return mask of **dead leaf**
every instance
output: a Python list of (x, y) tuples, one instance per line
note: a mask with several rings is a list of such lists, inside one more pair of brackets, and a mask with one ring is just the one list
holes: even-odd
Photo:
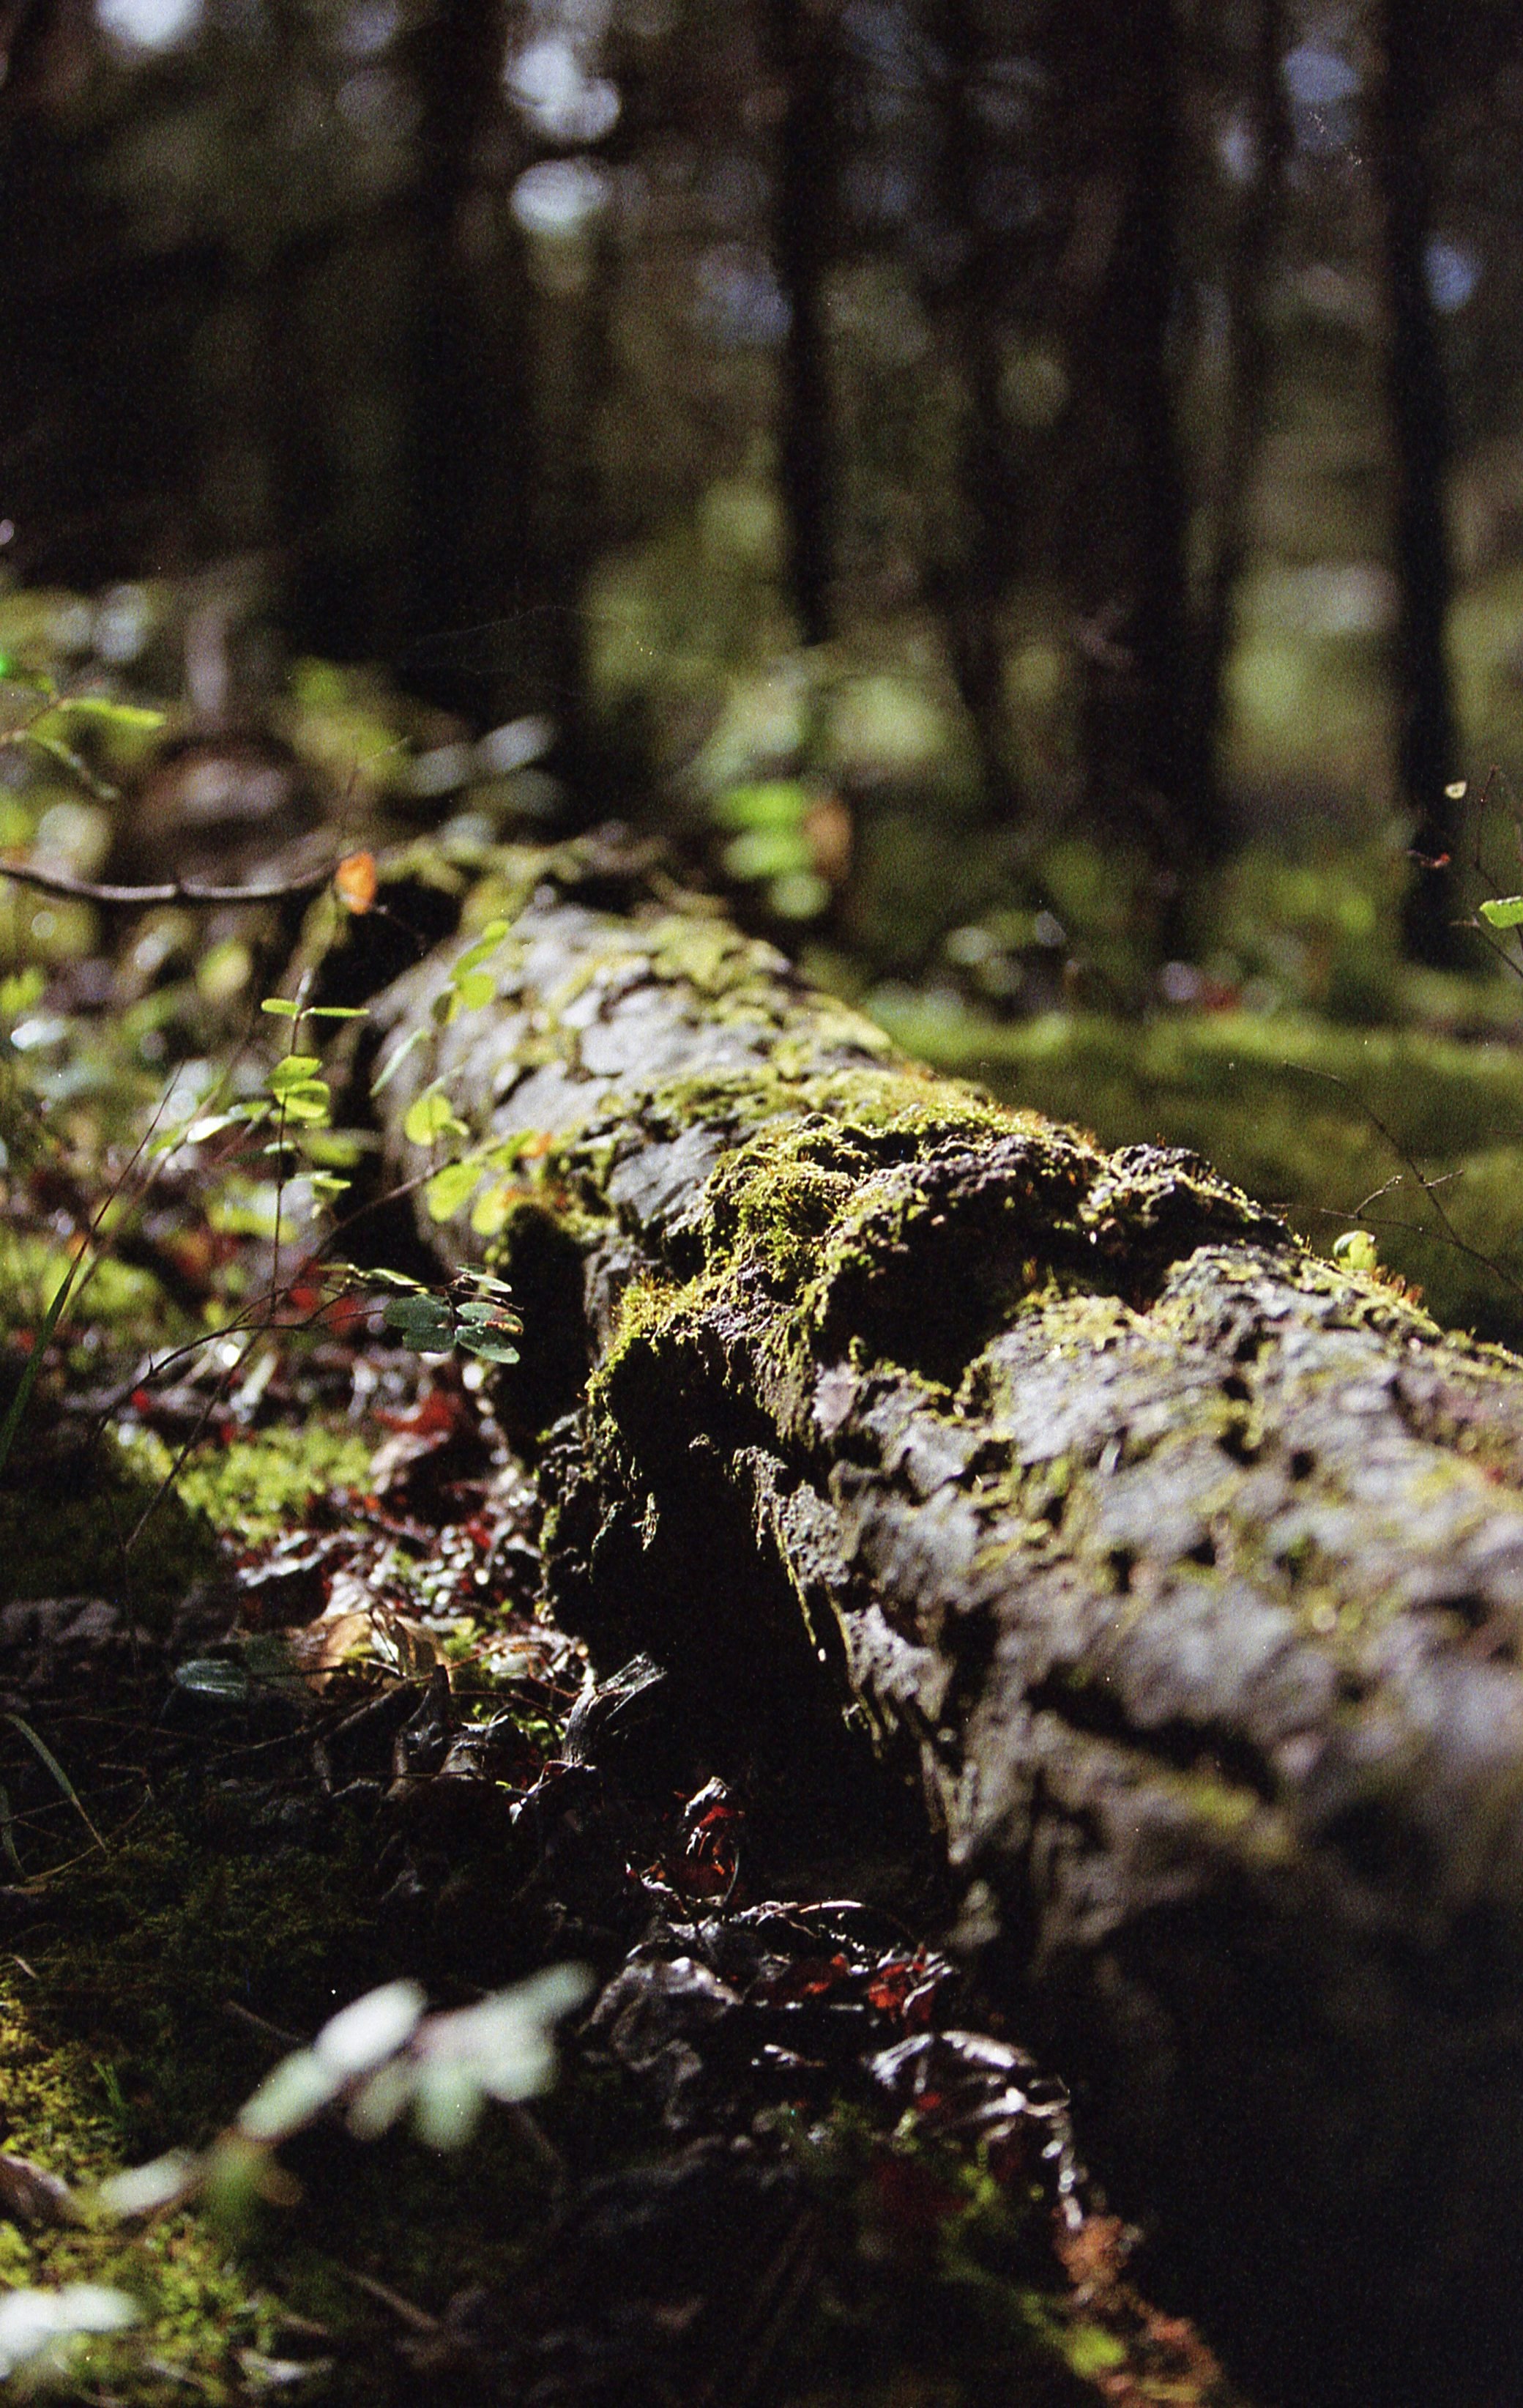
[(58, 2227), (78, 2221), (78, 2212), (70, 2187), (56, 2175), (24, 2158), (12, 2156), (0, 2156), (0, 2214), (20, 2225)]
[(366, 850), (348, 854), (339, 861), (334, 874), (334, 886), (340, 901), (351, 914), (363, 915), (375, 907), (378, 890), (378, 879), (374, 856)]

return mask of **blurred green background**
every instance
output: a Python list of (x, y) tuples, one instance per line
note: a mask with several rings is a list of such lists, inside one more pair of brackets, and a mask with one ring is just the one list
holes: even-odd
[[(617, 817), (647, 830), (922, 1054), (1119, 1139), (1199, 1143), (1326, 1244), (1361, 1214), (1440, 1314), (1502, 1336), (1523, 1332), (1523, 1083), (1516, 945), (1472, 926), (1479, 901), (1523, 884), (1513, 824), (1523, 758), (1523, 21), (1489, 0), (4, 0), (0, 7), (0, 738), (36, 710), (36, 683), (168, 710), (157, 731), (67, 724), (78, 764), (0, 740), (0, 838), (89, 875), (241, 874), (337, 824), (355, 833), (559, 834)], [(135, 1009), (178, 975), (235, 998), (255, 971), (238, 935), (149, 926), (101, 973), (89, 913), (12, 900), (7, 945), (48, 968), (68, 1010)]]

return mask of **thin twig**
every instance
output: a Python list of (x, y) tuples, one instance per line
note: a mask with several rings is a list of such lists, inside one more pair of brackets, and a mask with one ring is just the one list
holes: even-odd
[(272, 2022), (229, 1998), (221, 2002), (223, 2014), (249, 2028), (263, 2038), (273, 2041), (283, 2048), (295, 2049), (307, 2045), (300, 2034)]
[(84, 901), (103, 908), (141, 909), (176, 905), (207, 908), (249, 905), (291, 899), (318, 892), (333, 879), (337, 862), (296, 878), (239, 886), (219, 886), (178, 880), (149, 885), (127, 885), (87, 881), (62, 871), (45, 870), (9, 856), (0, 857), (0, 877), (62, 898)]
[[(1454, 1248), (1479, 1264), (1519, 1297), (1523, 1297), (1523, 1283), (1498, 1262), (1465, 1240), (1457, 1230), (1436, 1189), (1455, 1174), (1445, 1174), (1443, 1179), (1430, 1179), (1388, 1125), (1351, 1082), (1337, 1073), (1316, 1066), (1289, 1063), (1285, 1067), (1302, 1075), (1327, 1080), (1349, 1095), (1373, 1127), (1379, 1133), (1426, 1196), (1440, 1223), (1443, 1235)], [(1432, 1236), (1418, 1226), (1412, 1234)], [(1411, 1228), (1411, 1225), (1390, 1223), (1387, 1226)]]
[(387, 2308), (412, 2330), (420, 2334), (434, 2334), (440, 2330), (440, 2320), (420, 2308), (382, 2282), (337, 2260), (332, 2260), (336, 2272)]

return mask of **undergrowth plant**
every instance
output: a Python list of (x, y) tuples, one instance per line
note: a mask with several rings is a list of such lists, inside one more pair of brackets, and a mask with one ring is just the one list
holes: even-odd
[[(339, 2121), (359, 2142), (376, 2141), (409, 2115), (420, 2141), (440, 2152), (458, 2150), (471, 2139), (489, 2100), (522, 2114), (525, 2101), (550, 2089), (556, 2078), (555, 2027), (584, 2003), (595, 1985), (585, 1967), (560, 1963), (461, 2010), (429, 2014), (421, 1986), (410, 1980), (391, 1981), (331, 2016), (310, 2043), (282, 2057), (224, 2129), (201, 2150), (177, 2149), (77, 2193), (51, 2177), (51, 2217), (86, 2226), (144, 2225), (187, 2204), (200, 2204), (230, 2234), (242, 2232), (261, 2203), (288, 2208), (301, 2198), (300, 2186), (277, 2157), (278, 2149), (320, 2121)], [(0, 2296), (0, 2383), (20, 2392), (65, 2387), (75, 2397), (79, 2344), (129, 2332), (142, 2317), (137, 2300), (113, 2285), (75, 2283), (53, 2289), (19, 2286)]]

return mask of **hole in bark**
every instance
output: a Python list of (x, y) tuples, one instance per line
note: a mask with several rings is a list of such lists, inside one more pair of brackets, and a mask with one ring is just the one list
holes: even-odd
[(1184, 1559), (1204, 1568), (1214, 1568), (1217, 1560), (1217, 1550), (1214, 1540), (1208, 1533), (1187, 1551)]
[(1073, 1729), (1114, 1742), (1179, 1770), (1249, 1790), (1268, 1803), (1278, 1794), (1276, 1775), (1261, 1751), (1239, 1733), (1180, 1716), (1143, 1729), (1132, 1719), (1117, 1694), (1103, 1683), (1081, 1680), (1067, 1670), (1056, 1672), (1033, 1686), (1030, 1694), (1032, 1706), (1052, 1712)]
[[(1080, 1249), (1072, 1223), (1078, 1185), (1072, 1171), (1023, 1140), (993, 1142), (986, 1151), (913, 1164), (910, 1189), (897, 1183), (886, 1192), (884, 1211), (861, 1233), (861, 1254), (832, 1280), (829, 1336), (863, 1342), (871, 1353), (957, 1391), (969, 1366), (992, 1338), (1006, 1328), (1020, 1300), (1047, 1274), (1056, 1253), (1065, 1244)], [(1085, 1271), (1091, 1283), (1096, 1265), (1085, 1250)]]
[(1218, 1442), (1220, 1449), (1238, 1464), (1248, 1465), (1256, 1459), (1260, 1450), (1260, 1441), (1253, 1435), (1247, 1423), (1243, 1420), (1232, 1420), (1220, 1433)]
[(1291, 1480), (1300, 1483), (1310, 1477), (1316, 1468), (1316, 1456), (1312, 1450), (1304, 1447), (1298, 1447), (1292, 1450), (1288, 1459), (1288, 1472)]
[(520, 1442), (533, 1439), (574, 1407), (585, 1385), (589, 1367), (584, 1304), (582, 1258), (576, 1245), (549, 1215), (532, 1204), (517, 1211), (505, 1230), (503, 1251), (497, 1267), (512, 1286), (514, 1304), (524, 1319), (518, 1364), (499, 1370), (492, 1383), (499, 1418), (509, 1435)]
[(1131, 1592), (1137, 1558), (1135, 1551), (1126, 1546), (1118, 1546), (1110, 1551), (1109, 1562), (1117, 1593), (1124, 1595)]
[(1232, 1402), (1245, 1403), (1250, 1400), (1251, 1392), (1248, 1384), (1239, 1373), (1231, 1373), (1221, 1382), (1221, 1394)]
[(1434, 1599), (1430, 1610), (1434, 1613), (1453, 1616), (1468, 1633), (1475, 1633), (1492, 1622), (1494, 1608), (1485, 1598), (1473, 1592), (1464, 1592)]
[(1356, 1874), (1379, 1888), (1394, 1890), (1407, 1897), (1421, 1895), (1432, 1879), (1431, 1851), (1421, 1834), (1409, 1823), (1398, 1819), (1385, 1803), (1365, 1799), (1348, 1807), (1325, 1826), (1321, 1839), (1343, 1857)]

